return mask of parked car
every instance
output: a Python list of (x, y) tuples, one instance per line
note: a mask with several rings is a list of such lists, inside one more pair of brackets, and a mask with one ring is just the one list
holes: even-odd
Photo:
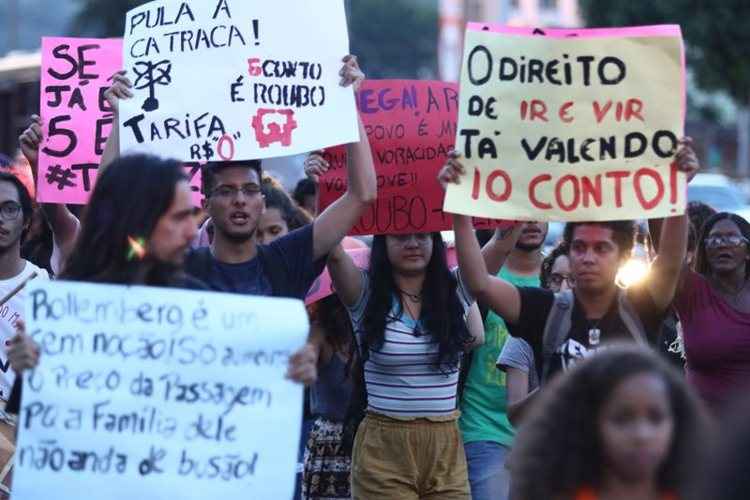
[(735, 213), (750, 221), (750, 206), (742, 192), (737, 186), (733, 180), (722, 174), (717, 174), (701, 173), (695, 177), (688, 187), (688, 201), (700, 201), (710, 206), (718, 211)]

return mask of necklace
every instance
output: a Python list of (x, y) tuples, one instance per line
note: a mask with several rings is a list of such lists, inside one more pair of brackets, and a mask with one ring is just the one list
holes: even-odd
[(588, 331), (588, 335), (589, 345), (595, 347), (600, 343), (601, 339), (601, 330), (599, 329), (599, 325), (603, 318), (601, 318), (593, 322), (589, 320), (590, 327)]
[[(413, 333), (414, 337), (421, 337), (422, 333), (420, 326), (419, 319), (411, 308), (407, 301), (402, 301), (403, 305), (404, 305), (409, 316), (413, 319), (415, 323), (415, 327)], [(411, 296), (410, 299), (411, 301)], [(414, 301), (417, 302), (419, 301)]]
[(422, 299), (422, 293), (420, 292), (417, 294), (413, 294), (405, 291), (397, 287), (397, 289), (400, 293), (408, 298), (411, 302), (416, 303), (421, 303)]

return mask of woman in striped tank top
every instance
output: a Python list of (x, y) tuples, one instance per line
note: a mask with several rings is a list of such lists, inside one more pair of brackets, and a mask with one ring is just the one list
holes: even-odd
[(329, 269), (337, 292), (349, 311), (361, 356), (367, 400), (367, 414), (357, 430), (352, 459), (352, 498), (357, 499), (382, 498), (414, 499), (431, 497), (448, 500), (470, 498), (464, 452), (457, 424), (458, 414), (456, 400), (461, 354), (473, 344), (484, 340), (471, 335), (466, 321), (470, 311), (481, 329), (481, 319), (473, 299), (467, 293), (457, 271), (452, 272), (447, 265), (445, 245), (439, 233), (375, 236), (368, 271), (361, 271), (344, 251), (338, 251), (329, 258)]

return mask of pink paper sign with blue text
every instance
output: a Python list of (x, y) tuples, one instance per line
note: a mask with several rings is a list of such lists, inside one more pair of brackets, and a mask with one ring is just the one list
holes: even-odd
[[(86, 204), (94, 187), (102, 153), (113, 125), (113, 113), (103, 94), (111, 84), (111, 76), (122, 69), (122, 39), (44, 38), (42, 46), (41, 111), (45, 139), (40, 148), (37, 199), (42, 202), (55, 203)], [(185, 172), (190, 181), (194, 206), (201, 206), (201, 173), (199, 164), (185, 164)]]

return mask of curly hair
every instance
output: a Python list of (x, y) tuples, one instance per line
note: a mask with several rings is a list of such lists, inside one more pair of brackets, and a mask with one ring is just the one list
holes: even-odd
[(557, 259), (562, 256), (567, 256), (569, 252), (569, 245), (564, 242), (560, 242), (542, 262), (540, 274), (540, 283), (542, 288), (549, 289), (549, 280), (552, 270)]
[(636, 346), (614, 346), (583, 361), (545, 387), (542, 396), (519, 431), (510, 463), (516, 499), (529, 500), (572, 499), (579, 487), (600, 487), (604, 475), (605, 459), (600, 436), (597, 431), (599, 417), (603, 407), (617, 386), (628, 378), (643, 373), (655, 374), (666, 382), (675, 425), (669, 452), (658, 473), (657, 484), (661, 491), (672, 491), (683, 499), (686, 487), (684, 480), (701, 447), (703, 434), (708, 425), (702, 408), (677, 373), (654, 353)]

